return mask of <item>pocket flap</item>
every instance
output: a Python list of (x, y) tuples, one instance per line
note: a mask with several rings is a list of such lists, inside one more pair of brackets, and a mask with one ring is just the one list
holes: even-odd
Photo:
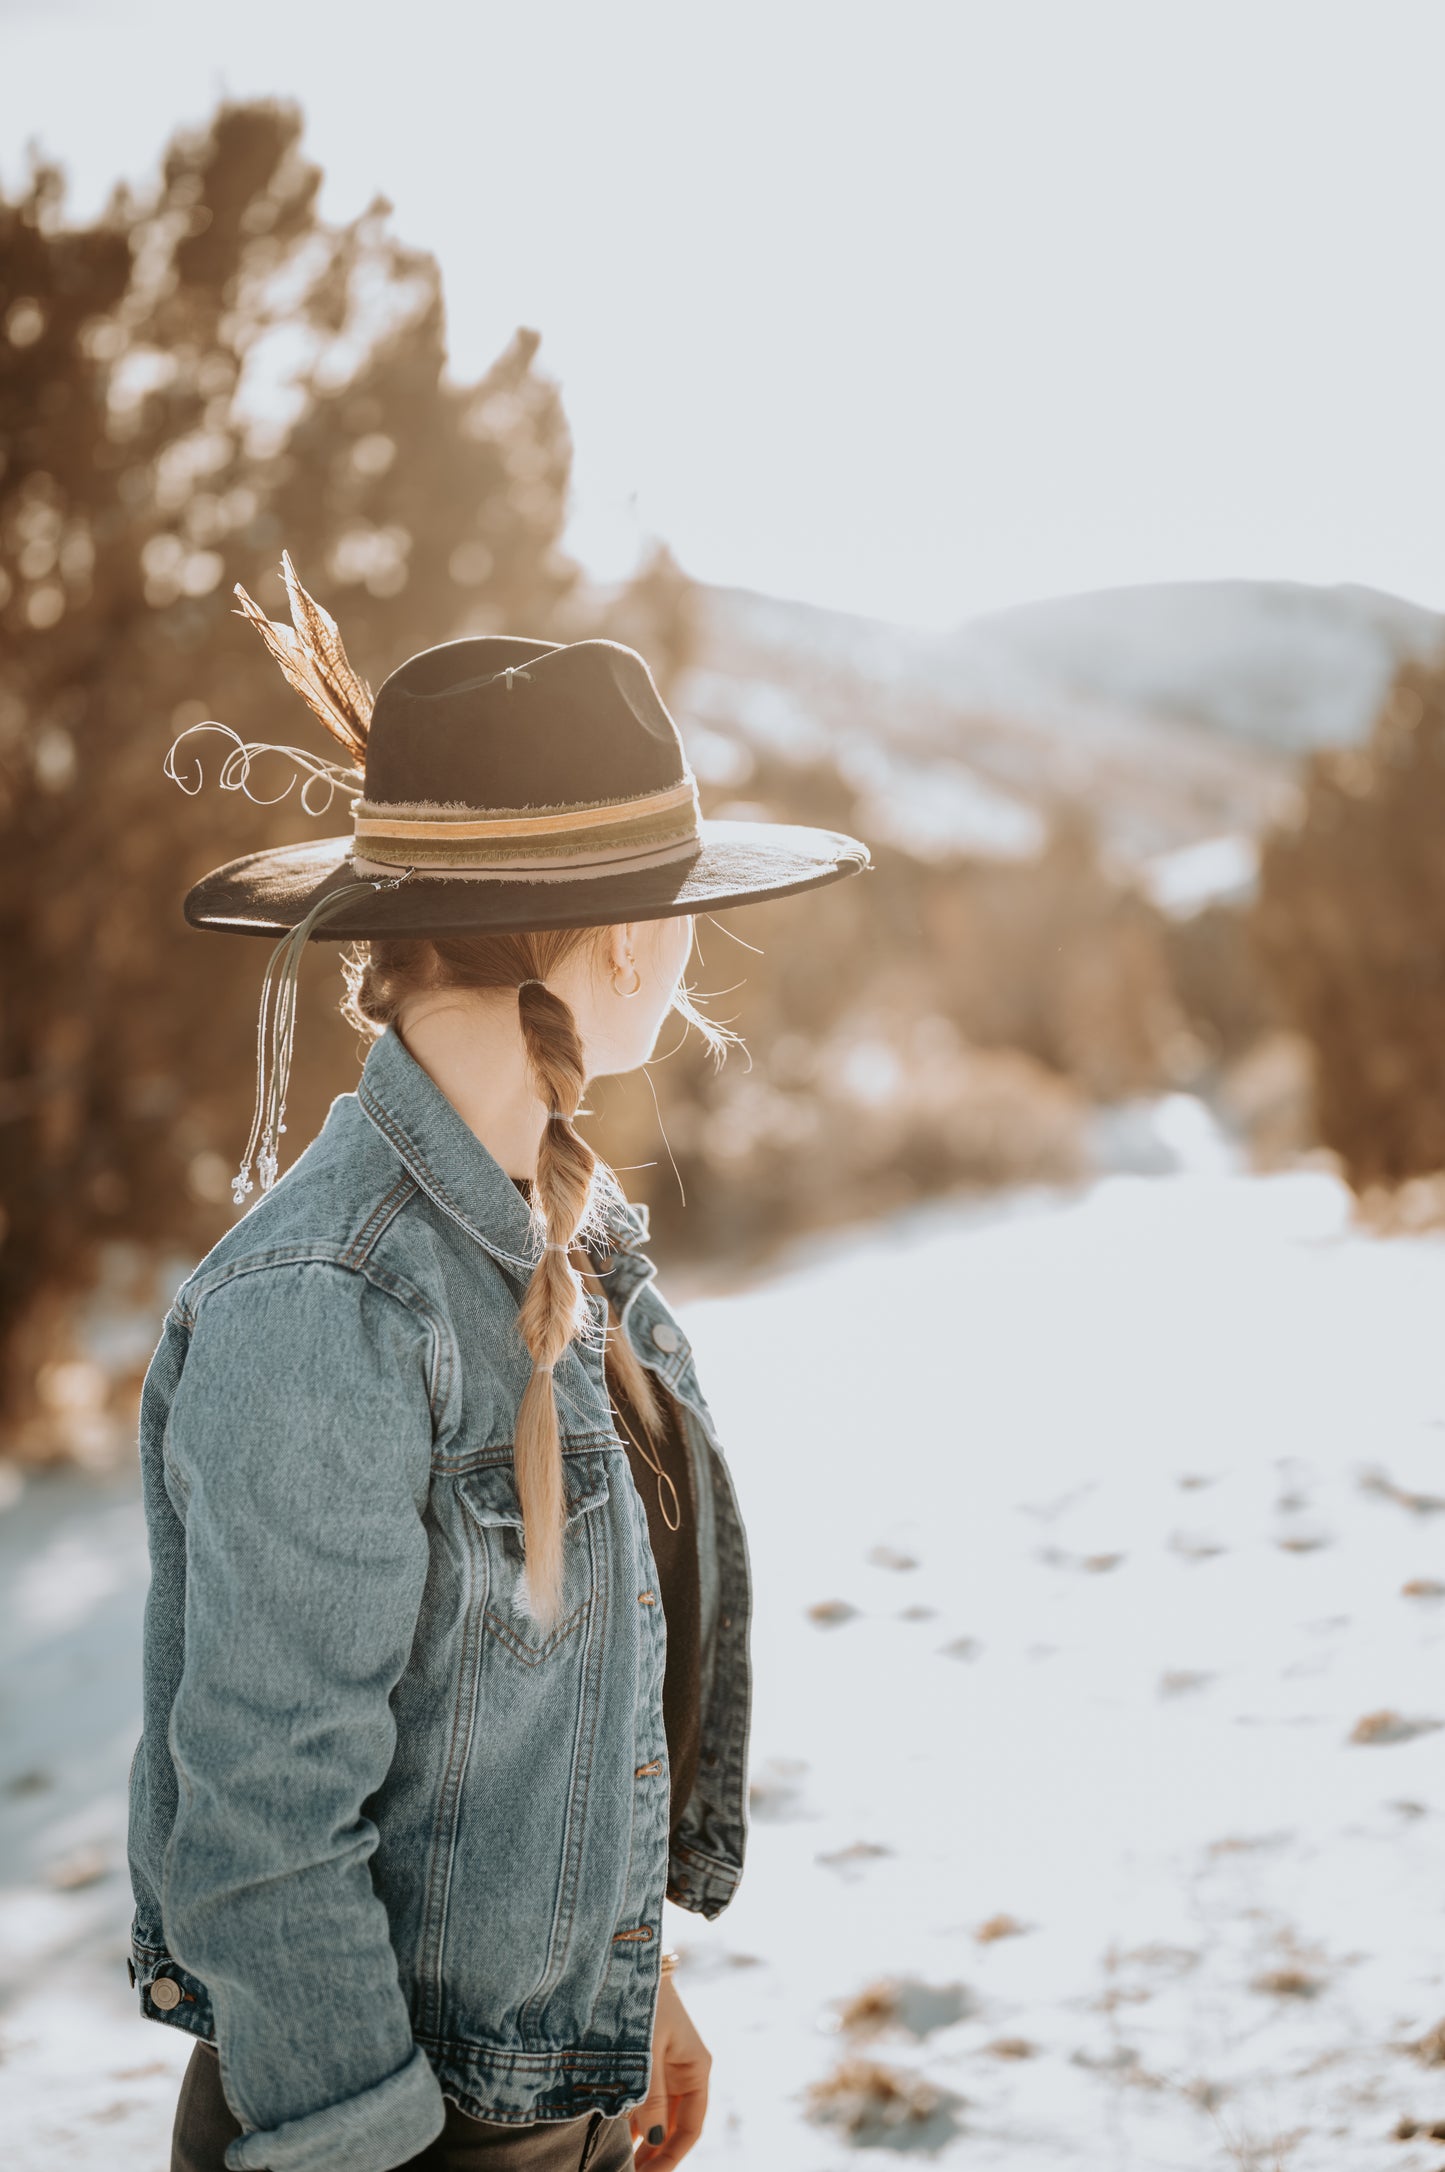
[[(523, 1517), (511, 1460), (474, 1469), (460, 1478), (459, 1487), (467, 1508), (478, 1523), (490, 1526), (506, 1525), (522, 1529)], [(567, 1523), (605, 1502), (610, 1492), (605, 1452), (594, 1450), (580, 1450), (563, 1453), (563, 1478)]]

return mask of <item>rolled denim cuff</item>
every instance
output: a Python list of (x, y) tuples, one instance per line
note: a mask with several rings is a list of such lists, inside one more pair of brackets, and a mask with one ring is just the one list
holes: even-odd
[(390, 2172), (421, 2152), (444, 2129), (445, 2109), (440, 2086), (425, 2054), (417, 2047), (410, 2061), (382, 2082), (356, 2096), (269, 2130), (250, 2132), (227, 2147), (224, 2161), (230, 2172)]

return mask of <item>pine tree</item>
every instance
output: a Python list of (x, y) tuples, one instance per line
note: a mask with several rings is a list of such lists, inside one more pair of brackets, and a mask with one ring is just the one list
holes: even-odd
[(1316, 1117), (1321, 1141), (1338, 1153), (1357, 1188), (1445, 1170), (1445, 662), (1402, 666), (1364, 747), (1316, 753), (1307, 766), (1300, 818), (1266, 841), (1255, 927), (1257, 943), (1287, 1019), (1305, 1036), (1314, 1053)]
[[(307, 818), (291, 797), (266, 812), (215, 785), (220, 740), (188, 742), (208, 781), (190, 800), (162, 775), (166, 750), (184, 725), (215, 717), (247, 739), (315, 744), (322, 735), (233, 608), (236, 580), (281, 616), (281, 549), (337, 617), (356, 666), (375, 682), (413, 650), (463, 632), (502, 627), (546, 636), (576, 610), (577, 574), (560, 549), (572, 448), (557, 389), (536, 367), (539, 334), (522, 329), (479, 383), (449, 377), (439, 267), (391, 235), (384, 200), (344, 227), (323, 222), (296, 110), (270, 102), (224, 105), (204, 130), (171, 142), (156, 187), (142, 199), (120, 190), (93, 223), (68, 222), (62, 173), (38, 161), (13, 202), (0, 199), (0, 945), (5, 977), (0, 1074), (0, 1355), (3, 1409), (13, 1432), (38, 1365), (62, 1346), (65, 1309), (109, 1238), (194, 1257), (231, 1218), (227, 1178), (250, 1117), (255, 1002), (265, 950), (253, 940), (195, 935), (180, 919), (182, 891), (210, 866), (246, 851), (344, 827)], [(353, 1037), (337, 1016), (334, 951), (308, 971), (291, 1130), (303, 1140), (354, 1070)], [(255, 789), (280, 792), (288, 774), (278, 760)]]

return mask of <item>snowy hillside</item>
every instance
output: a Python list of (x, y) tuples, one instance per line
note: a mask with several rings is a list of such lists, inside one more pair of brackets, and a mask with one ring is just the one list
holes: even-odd
[(701, 589), (702, 656), (679, 690), (678, 708), (696, 741), (698, 768), (728, 782), (730, 750), (740, 743), (795, 757), (835, 755), (878, 802), (882, 832), (1004, 855), (1034, 850), (1049, 806), (1062, 794), (1088, 801), (1110, 845), (1137, 864), (1223, 837), (1253, 839), (1292, 804), (1295, 757), (1307, 747), (1363, 737), (1398, 661), (1438, 646), (1442, 622), (1417, 606), (1363, 589), (1313, 589), (1289, 583), (1224, 582), (1112, 591), (1029, 604), (940, 635), (733, 589)]
[[(801, 1254), (769, 1283), (683, 1307), (748, 1517), (757, 1590), (753, 1817), (747, 1878), (715, 1924), (669, 1909), (664, 1932), (685, 1954), (679, 1984), (714, 2052), (712, 2109), (696, 2172), (841, 2172), (869, 2142), (976, 2171), (1435, 2172), (1440, 2144), (1391, 2136), (1445, 2115), (1445, 2072), (1426, 2061), (1445, 2010), (1440, 1895), (1444, 1883), (1445, 1399), (1437, 1357), (1445, 1246), (1353, 1234), (1344, 1190), (1324, 1174), (1241, 1177), (1195, 1104), (1175, 1102), (1160, 1129), (1191, 1165), (1163, 1178), (1113, 1176), (1076, 1195), (1025, 1194), (982, 1209), (946, 1205)], [(124, 1977), (123, 1794), (135, 1713), (144, 1548), (132, 1483), (70, 1477), (32, 1480), (0, 1515), (0, 1614), (6, 1711), (0, 1789), (0, 2123), (12, 2172), (160, 2168), (183, 2046), (135, 2017)]]
[(1445, 637), (1445, 623), (1435, 613), (1395, 596), (1357, 586), (1314, 587), (1299, 583), (1232, 580), (1107, 590), (1032, 603), (981, 619), (956, 635), (962, 669), (981, 642), (1085, 697), (1110, 699), (1289, 753), (1362, 738), (1399, 663), (1438, 652)]

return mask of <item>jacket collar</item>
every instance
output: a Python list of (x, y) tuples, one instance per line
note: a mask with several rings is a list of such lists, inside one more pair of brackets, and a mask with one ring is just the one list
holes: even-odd
[[(356, 1096), (361, 1109), (391, 1145), (424, 1193), (501, 1263), (529, 1276), (541, 1255), (529, 1208), (514, 1182), (406, 1048), (394, 1027), (388, 1027), (368, 1053)], [(629, 1204), (608, 1171), (597, 1186), (598, 1205), (611, 1253), (638, 1253), (647, 1233), (646, 1212)]]

